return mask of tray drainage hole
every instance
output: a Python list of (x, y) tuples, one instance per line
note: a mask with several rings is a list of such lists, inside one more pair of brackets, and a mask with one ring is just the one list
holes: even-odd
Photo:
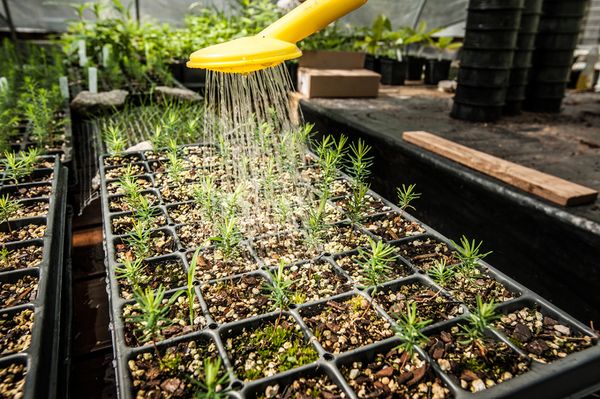
[(181, 253), (185, 253), (188, 251), (185, 249), (179, 249), (179, 252)]
[(216, 323), (210, 323), (208, 326), (209, 329), (214, 330), (218, 329), (218, 324)]
[(232, 389), (237, 390), (241, 390), (244, 386), (244, 385), (241, 381), (235, 380), (237, 381), (233, 381), (231, 385)]
[(322, 256), (327, 257), (331, 257), (332, 255), (332, 254), (328, 252), (324, 252)]
[(329, 353), (325, 353), (323, 356), (323, 358), (327, 361), (333, 361), (334, 359), (334, 358), (333, 354)]
[(295, 304), (291, 304), (287, 307), (289, 307), (289, 309), (296, 309), (297, 307), (297, 305)]
[(169, 223), (168, 226), (170, 227), (174, 227), (177, 225), (174, 223)]

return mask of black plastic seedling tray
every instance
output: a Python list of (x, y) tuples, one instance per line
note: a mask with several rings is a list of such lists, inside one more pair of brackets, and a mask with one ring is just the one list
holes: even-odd
[[(42, 197), (49, 201), (49, 208), (46, 217), (27, 218), (11, 222), (11, 227), (31, 223), (45, 223), (46, 229), (42, 238), (24, 241), (3, 243), (1, 247), (9, 250), (32, 245), (42, 247), (42, 260), (36, 267), (0, 272), (0, 283), (11, 282), (25, 275), (30, 275), (38, 278), (37, 294), (34, 301), (0, 310), (1, 314), (13, 314), (28, 309), (34, 311), (30, 345), (25, 351), (0, 356), (0, 367), (3, 368), (13, 364), (21, 364), (26, 366), (25, 381), (22, 398), (57, 398), (56, 386), (59, 369), (58, 354), (61, 319), (61, 299), (65, 226), (67, 170), (56, 156), (42, 158), (55, 162), (53, 168), (36, 170), (31, 176), (48, 176), (47, 182), (25, 183), (18, 187), (38, 187), (46, 184), (52, 187), (50, 195)], [(4, 181), (3, 174), (0, 183), (0, 194), (15, 192), (15, 186), (10, 182)]]
[[(151, 353), (179, 343), (193, 341), (214, 343), (230, 378), (231, 398), (253, 398), (263, 393), (265, 388), (275, 384), (286, 385), (301, 376), (327, 375), (350, 399), (358, 397), (340, 371), (343, 366), (356, 361), (367, 361), (377, 353), (397, 346), (400, 341), (393, 336), (378, 342), (336, 355), (326, 351), (306, 323), (306, 318), (327, 306), (329, 301), (361, 296), (371, 302), (371, 289), (363, 289), (356, 283), (342, 294), (292, 307), (281, 316), (290, 317), (300, 328), (308, 346), (312, 345), (318, 355), (318, 360), (310, 364), (265, 378), (244, 383), (235, 373), (225, 345), (227, 338), (235, 336), (242, 330), (276, 318), (281, 314), (277, 311), (220, 324), (210, 315), (200, 286), (194, 287), (206, 322), (203, 330), (157, 342), (155, 348), (151, 343), (136, 348), (125, 345), (124, 322), (121, 316), (123, 306), (130, 302), (121, 297), (115, 273), (117, 262), (115, 246), (123, 237), (113, 234), (111, 222), (115, 216), (128, 213), (111, 211), (109, 204), (118, 195), (109, 195), (107, 187), (116, 180), (108, 180), (106, 173), (115, 167), (105, 165), (106, 155), (100, 158), (100, 169), (102, 181), (102, 198), (107, 275), (107, 290), (109, 294), (112, 338), (113, 337), (118, 396), (123, 399), (135, 398), (135, 394), (128, 362), (141, 353)], [(499, 304), (497, 308), (500, 313), (509, 313), (525, 305), (537, 305), (543, 315), (552, 317), (578, 333), (592, 337), (593, 346), (548, 364), (533, 362), (509, 338), (491, 327), (487, 334), (506, 344), (530, 364), (529, 371), (502, 383), (474, 394), (461, 388), (456, 378), (446, 374), (424, 349), (418, 348), (418, 355), (431, 365), (434, 374), (442, 380), (455, 398), (490, 398), (541, 397), (548, 398), (581, 397), (598, 389), (600, 385), (600, 347), (596, 333), (534, 293), (486, 263), (480, 262), (481, 269), (513, 294), (515, 298)], [(187, 272), (189, 265), (187, 256), (194, 248), (185, 247), (178, 238), (177, 225), (166, 210), (174, 205), (164, 201), (145, 153), (129, 153), (133, 158), (125, 163), (139, 165), (143, 171), (140, 176), (153, 184), (146, 192), (156, 196), (161, 212), (167, 216), (167, 225), (157, 229), (173, 237), (174, 246), (171, 254), (147, 260), (176, 259)], [(449, 240), (430, 227), (407, 214), (375, 193), (370, 192), (371, 197), (382, 201), (385, 206), (384, 212), (373, 217), (393, 212), (400, 213), (406, 221), (418, 223), (422, 228), (422, 232), (389, 243), (402, 246), (412, 241), (430, 238), (452, 246)], [(452, 299), (451, 294), (439, 286), (425, 273), (407, 259), (400, 257), (409, 274), (385, 283), (380, 289), (392, 289), (399, 285), (418, 282)], [(222, 279), (235, 281), (243, 276), (270, 278), (266, 271), (271, 269), (260, 260), (254, 248), (255, 239), (251, 238), (245, 243), (259, 266), (256, 270)], [(461, 304), (462, 316), (428, 326), (423, 332), (427, 335), (438, 333), (464, 321), (469, 313), (465, 306)], [(328, 262), (338, 275), (351, 279), (350, 275), (336, 263), (338, 258), (356, 251), (338, 254), (322, 253), (315, 260)], [(375, 302), (373, 306), (379, 317), (392, 326), (396, 320)], [(357, 232), (375, 238), (365, 227), (356, 226)], [(218, 279), (207, 283), (217, 283)], [(172, 293), (175, 287), (169, 287)]]

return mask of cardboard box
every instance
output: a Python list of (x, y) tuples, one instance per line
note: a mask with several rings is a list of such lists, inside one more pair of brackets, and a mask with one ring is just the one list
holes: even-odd
[(298, 91), (308, 98), (323, 97), (335, 98), (362, 97), (377, 97), (379, 89), (380, 75), (374, 72), (364, 69), (365, 53), (351, 52), (323, 51), (306, 51), (300, 61), (298, 75)]
[(374, 97), (378, 96), (380, 80), (380, 75), (372, 71), (364, 69), (332, 69), (300, 68), (298, 74), (298, 91), (308, 98), (351, 98)]

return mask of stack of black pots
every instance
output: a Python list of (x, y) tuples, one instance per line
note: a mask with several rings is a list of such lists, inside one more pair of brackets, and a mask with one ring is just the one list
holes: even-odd
[(562, 101), (565, 95), (566, 88), (573, 62), (574, 54), (577, 44), (586, 7), (587, 0), (543, 0), (542, 16), (540, 21), (533, 61), (533, 65), (530, 76), (524, 108), (530, 111), (556, 113), (560, 112)]
[(451, 116), (458, 119), (479, 122), (489, 122), (498, 120), (502, 115), (507, 93), (510, 75), (520, 26), (524, 0), (470, 0), (469, 4), (464, 44), (461, 53), (461, 63), (458, 79), (458, 84)]
[(517, 115), (521, 112), (526, 95), (526, 92), (532, 61), (542, 8), (543, 0), (525, 0), (524, 7), (521, 17), (521, 22), (514, 56), (512, 69), (510, 74), (509, 85), (504, 108), (504, 115)]

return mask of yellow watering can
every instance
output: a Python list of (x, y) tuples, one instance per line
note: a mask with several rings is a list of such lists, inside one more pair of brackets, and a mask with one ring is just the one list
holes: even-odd
[(241, 38), (232, 41), (208, 47), (192, 53), (186, 67), (207, 69), (227, 73), (248, 73), (277, 65), (287, 60), (298, 58), (303, 54), (295, 44), (325, 27), (332, 22), (342, 17), (365, 4), (369, 0), (308, 0), (255, 36)]

